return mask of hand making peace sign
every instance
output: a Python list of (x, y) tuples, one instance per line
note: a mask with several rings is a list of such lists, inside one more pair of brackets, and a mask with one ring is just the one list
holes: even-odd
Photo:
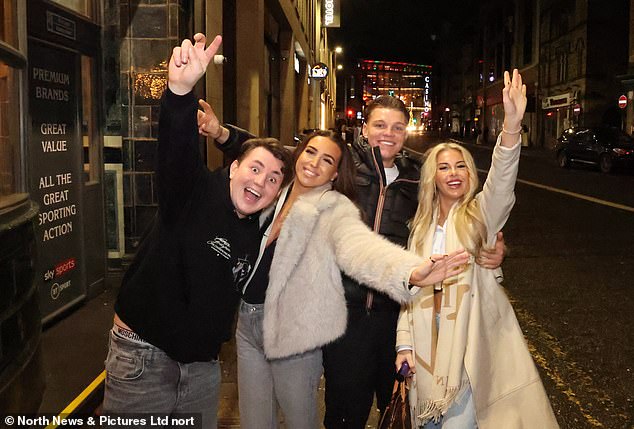
[(178, 95), (184, 95), (191, 91), (200, 78), (205, 74), (207, 67), (209, 63), (217, 52), (222, 42), (221, 36), (217, 35), (209, 46), (205, 49), (206, 41), (206, 36), (200, 32), (194, 35), (194, 44), (188, 39), (183, 40), (181, 45), (174, 48), (169, 64), (168, 75), (168, 86), (171, 91)]

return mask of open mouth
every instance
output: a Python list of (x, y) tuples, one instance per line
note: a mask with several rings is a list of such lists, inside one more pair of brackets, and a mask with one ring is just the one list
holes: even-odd
[(447, 181), (447, 185), (451, 188), (457, 188), (461, 186), (462, 182), (463, 181), (457, 180), (453, 180), (448, 182)]
[(380, 144), (385, 146), (389, 146), (391, 147), (395, 145), (395, 143), (390, 141), (380, 141)]
[(248, 200), (255, 201), (259, 200), (261, 198), (261, 194), (253, 189), (249, 187), (245, 188), (245, 195)]

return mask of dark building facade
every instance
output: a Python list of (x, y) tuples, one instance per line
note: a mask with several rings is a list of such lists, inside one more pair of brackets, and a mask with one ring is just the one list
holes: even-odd
[[(575, 126), (609, 125), (619, 127), (631, 133), (627, 126), (630, 109), (619, 109), (618, 100), (622, 95), (632, 105), (632, 80), (628, 70), (628, 41), (631, 37), (630, 0), (617, 0), (607, 3), (597, 0), (520, 0), (505, 2), (499, 0), (480, 4), (475, 32), (446, 47), (442, 64), (443, 76), (440, 104), (450, 109), (452, 126), (446, 125), (454, 132), (468, 135), (470, 130), (476, 130), (484, 140), (491, 142), (501, 130), (503, 118), (501, 94), (503, 71), (518, 68), (527, 87), (528, 105), (524, 120), (526, 131), (522, 135), (524, 145), (551, 148), (564, 129)], [(452, 73), (444, 72), (453, 65)]]
[(552, 1), (542, 0), (540, 15), (540, 60), (539, 81), (542, 115), (542, 135), (545, 146), (551, 147), (563, 130), (573, 126), (585, 126), (608, 125), (622, 128), (625, 116), (618, 106), (618, 99), (622, 92), (618, 76), (626, 73), (628, 61), (629, 2), (625, 0), (615, 0), (608, 3), (595, 0), (580, 0)]

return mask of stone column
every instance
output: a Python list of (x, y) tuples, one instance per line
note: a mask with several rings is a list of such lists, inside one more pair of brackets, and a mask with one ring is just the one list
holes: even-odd
[(238, 125), (258, 135), (263, 132), (265, 117), (265, 100), (263, 95), (264, 57), (264, 0), (236, 0), (237, 17), (236, 40), (236, 72), (237, 98), (236, 102), (237, 110), (237, 121)]
[[(223, 88), (223, 65), (212, 62), (207, 69), (205, 94), (207, 102), (211, 105), (215, 113), (222, 123), (223, 120), (223, 99), (224, 95)], [(205, 7), (205, 32), (210, 43), (217, 34), (224, 35), (223, 20), (223, 11), (222, 0), (206, 0)], [(207, 145), (207, 165), (212, 170), (221, 166), (223, 162), (223, 157), (222, 152), (213, 145), (213, 142), (209, 141)], [(223, 51), (222, 45), (217, 55), (222, 55)]]
[(280, 141), (284, 144), (289, 145), (293, 144), (293, 137), (296, 130), (297, 123), (296, 119), (295, 90), (296, 81), (295, 81), (294, 58), (294, 39), (290, 31), (283, 31), (280, 35), (280, 48), (282, 55), (280, 66), (280, 115), (281, 119), (280, 124)]

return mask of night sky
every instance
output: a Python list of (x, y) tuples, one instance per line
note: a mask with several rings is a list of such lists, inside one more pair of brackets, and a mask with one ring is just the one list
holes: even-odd
[(469, 1), (445, 0), (436, 1), (424, 0), (341, 0), (341, 27), (337, 29), (329, 29), (330, 46), (338, 44), (344, 48), (343, 63), (349, 63), (359, 59), (367, 59), (403, 61), (424, 64), (433, 64), (436, 56), (435, 51), (444, 45), (441, 40), (448, 38), (455, 39), (471, 26), (474, 19), (475, 2)]

